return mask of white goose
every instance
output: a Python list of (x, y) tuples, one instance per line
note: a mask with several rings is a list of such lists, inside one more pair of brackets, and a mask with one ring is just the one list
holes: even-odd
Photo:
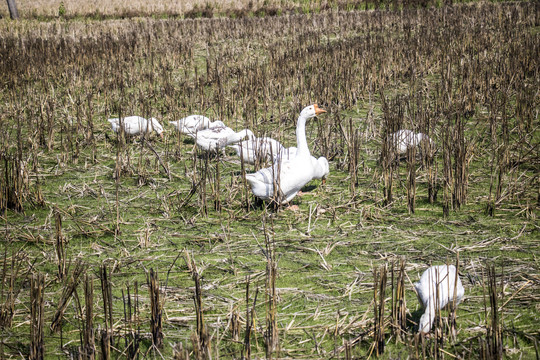
[(324, 157), (320, 157), (316, 160), (313, 156), (311, 157), (314, 170), (313, 180), (314, 179), (322, 179), (322, 183), (324, 184), (326, 182), (326, 178), (329, 173), (329, 164), (328, 160)]
[(432, 140), (428, 135), (421, 133), (415, 133), (410, 130), (399, 130), (391, 135), (392, 144), (395, 148), (396, 153), (399, 155), (405, 155), (408, 148), (415, 147), (419, 146), (424, 139), (428, 140), (431, 146), (435, 145)]
[[(323, 179), (323, 185), (326, 181), (326, 177), (329, 173), (329, 164), (328, 160), (324, 157), (319, 157), (318, 159), (311, 155), (311, 159), (313, 166), (314, 170), (314, 174), (313, 179)], [(284, 160), (289, 160), (295, 157), (297, 148), (295, 147), (290, 147), (285, 149), (285, 151), (281, 154), (280, 158)]]
[(436, 309), (443, 309), (448, 306), (450, 307), (458, 305), (464, 296), (464, 289), (458, 274), (456, 274), (456, 269), (454, 265), (441, 265), (428, 268), (422, 275), (419, 282), (414, 285), (419, 299), (425, 309), (425, 313), (421, 317), (419, 323), (419, 332), (428, 333), (430, 330), (436, 315)]
[(246, 175), (246, 179), (250, 185), (254, 195), (264, 200), (268, 200), (274, 198), (274, 184), (278, 185), (277, 193), (277, 203), (284, 204), (292, 200), (303, 186), (313, 179), (317, 173), (309, 151), (305, 133), (305, 125), (307, 120), (320, 114), (326, 112), (315, 104), (303, 109), (298, 119), (296, 128), (297, 146), (296, 155), (289, 160), (283, 159), (277, 162), (274, 166), (259, 170), (258, 172)]
[(179, 120), (173, 121), (168, 122), (174, 126), (175, 126), (176, 130), (184, 134), (190, 135), (194, 135), (198, 131), (209, 128), (224, 126), (223, 122), (219, 121), (215, 121), (213, 122), (208, 118), (202, 115), (190, 115), (186, 117)]
[(198, 131), (194, 134), (187, 134), (194, 138), (197, 145), (201, 148), (207, 151), (214, 151), (225, 148), (227, 146), (240, 141), (246, 137), (254, 137), (254, 135), (248, 128), (237, 132), (226, 126), (222, 123), (211, 128)]
[(260, 138), (250, 138), (229, 146), (235, 150), (238, 156), (242, 157), (242, 158), (245, 163), (253, 165), (257, 160), (262, 161), (274, 159), (285, 153), (286, 150), (279, 141), (268, 137), (264, 137)]
[[(159, 122), (154, 118), (146, 119), (142, 117), (138, 116), (130, 116), (122, 118), (122, 122), (125, 133), (129, 135), (135, 135), (143, 133), (149, 133), (155, 130), (163, 139), (163, 128)], [(114, 132), (118, 132), (120, 129), (120, 118), (112, 118), (108, 119)]]

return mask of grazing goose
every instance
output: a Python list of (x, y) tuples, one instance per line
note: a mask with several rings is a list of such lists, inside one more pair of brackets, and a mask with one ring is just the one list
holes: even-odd
[(198, 131), (194, 134), (187, 134), (194, 138), (197, 145), (201, 148), (207, 151), (214, 151), (225, 148), (227, 146), (238, 142), (247, 137), (254, 137), (254, 135), (248, 128), (237, 132), (226, 126), (222, 123), (213, 127)]
[(197, 131), (209, 128), (224, 126), (223, 122), (217, 121), (211, 122), (209, 118), (201, 115), (190, 115), (186, 117), (176, 121), (169, 121), (178, 131), (184, 134), (191, 135), (195, 135)]
[(229, 146), (235, 150), (238, 156), (241, 156), (244, 162), (253, 165), (257, 160), (262, 161), (269, 160), (273, 157), (275, 159), (282, 154), (284, 154), (286, 150), (279, 141), (268, 137), (264, 137), (260, 138), (251, 138)]
[(325, 112), (327, 112), (314, 104), (303, 109), (298, 119), (296, 128), (297, 146), (296, 155), (288, 160), (282, 159), (270, 167), (259, 170), (258, 172), (246, 175), (246, 179), (250, 185), (254, 195), (264, 200), (268, 200), (274, 198), (274, 183), (279, 187), (276, 190), (277, 197), (276, 201), (281, 204), (285, 204), (293, 199), (301, 188), (310, 181), (318, 174), (312, 161), (305, 134), (305, 125), (307, 120)]
[[(138, 116), (129, 116), (122, 119), (123, 127), (126, 134), (131, 135), (135, 135), (143, 133), (149, 133), (154, 129), (163, 139), (163, 128), (159, 122), (154, 118), (146, 119), (142, 117)], [(118, 132), (120, 128), (120, 118), (112, 118), (108, 119), (114, 132)]]
[(391, 135), (392, 144), (395, 148), (396, 153), (399, 155), (405, 155), (408, 148), (413, 147), (419, 146), (424, 139), (428, 140), (431, 146), (435, 145), (432, 140), (428, 135), (421, 133), (415, 133), (410, 130), (400, 130)]
[(464, 296), (464, 289), (458, 274), (456, 274), (456, 267), (453, 265), (441, 265), (428, 268), (422, 275), (419, 282), (414, 285), (419, 299), (425, 309), (425, 313), (421, 317), (419, 323), (419, 332), (427, 334), (430, 330), (436, 315), (436, 309), (443, 309), (448, 306), (450, 307), (458, 305)]

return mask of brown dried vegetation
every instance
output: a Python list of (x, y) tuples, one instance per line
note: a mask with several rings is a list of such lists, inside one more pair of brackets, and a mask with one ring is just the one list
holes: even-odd
[[(233, 18), (187, 19), (192, 8), (170, 13), (168, 18), (0, 22), (0, 207), (4, 248), (0, 284), (0, 354), (1, 358), (59, 356), (109, 359), (151, 356), (169, 358), (365, 358), (376, 355), (389, 358), (406, 353), (415, 358), (533, 356), (538, 338), (539, 291), (537, 252), (540, 158), (538, 109), (539, 69), (539, 2), (458, 4), (427, 8), (377, 1), (377, 10), (360, 11), (372, 2), (316, 2), (302, 15), (302, 2), (283, 8), (272, 1), (239, 6), (250, 10)], [(311, 153), (330, 159), (330, 180), (293, 202), (301, 205), (298, 213), (273, 209), (254, 201), (242, 175), (253, 170), (227, 153), (209, 157), (171, 129), (167, 122), (198, 112), (238, 129), (247, 127), (260, 136), (270, 136), (293, 146), (296, 115), (305, 105), (316, 102), (329, 112), (308, 126)], [(432, 337), (415, 336), (417, 314), (411, 281), (429, 263), (454, 262), (459, 252), (459, 269), (469, 297), (453, 314), (440, 311)], [(163, 142), (152, 135), (131, 138), (110, 131), (106, 118), (133, 114), (158, 118), (167, 130)], [(405, 159), (398, 157), (389, 136), (402, 128), (424, 133), (435, 141), (409, 150)], [(274, 6), (288, 15), (262, 18), (248, 15)], [(201, 6), (209, 17), (230, 10)], [(185, 264), (176, 263), (180, 254), (186, 254)], [(52, 332), (44, 331), (44, 323), (51, 324)], [(132, 16), (125, 9), (116, 16)], [(67, 8), (67, 17), (79, 16)]]

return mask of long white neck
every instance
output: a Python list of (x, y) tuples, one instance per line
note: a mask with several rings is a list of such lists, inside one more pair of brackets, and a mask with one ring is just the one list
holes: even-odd
[(430, 330), (433, 322), (435, 318), (436, 312), (435, 305), (435, 301), (430, 300), (426, 306), (425, 312), (424, 313), (421, 317), (419, 323), (419, 332), (424, 332), (428, 333)]
[(307, 118), (301, 114), (298, 119), (296, 128), (297, 146), (296, 157), (305, 157), (309, 158), (311, 156), (306, 139), (305, 126)]

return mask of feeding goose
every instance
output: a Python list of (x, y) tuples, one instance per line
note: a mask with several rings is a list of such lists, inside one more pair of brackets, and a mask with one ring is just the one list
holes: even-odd
[(254, 135), (248, 128), (237, 132), (221, 123), (221, 125), (198, 131), (194, 134), (187, 134), (194, 138), (197, 145), (201, 148), (207, 151), (214, 151), (225, 148), (227, 146), (238, 142), (247, 137), (253, 137)]
[(429, 141), (430, 146), (434, 146), (434, 142), (428, 135), (421, 133), (415, 133), (410, 130), (399, 130), (391, 135), (392, 146), (394, 146), (395, 152), (399, 155), (406, 155), (408, 148), (415, 147), (419, 146), (423, 140)]
[(421, 317), (419, 323), (419, 332), (428, 333), (434, 321), (437, 309), (443, 309), (446, 307), (458, 306), (464, 295), (464, 289), (458, 274), (454, 265), (441, 265), (428, 268), (422, 275), (418, 283), (414, 284), (419, 299), (425, 309), (424, 313)]
[(224, 126), (223, 122), (218, 120), (213, 122), (208, 118), (202, 115), (190, 115), (186, 117), (179, 120), (173, 121), (168, 122), (174, 126), (175, 126), (176, 130), (184, 134), (189, 135), (195, 135), (197, 131), (203, 130), (209, 128)]
[(108, 119), (109, 122), (113, 131), (118, 133), (120, 129), (121, 123), (123, 126), (124, 132), (129, 135), (135, 135), (143, 133), (149, 133), (155, 130), (162, 139), (163, 137), (163, 128), (156, 118), (152, 118), (148, 119), (138, 116), (130, 116), (122, 118), (122, 122), (119, 118), (114, 118)]

